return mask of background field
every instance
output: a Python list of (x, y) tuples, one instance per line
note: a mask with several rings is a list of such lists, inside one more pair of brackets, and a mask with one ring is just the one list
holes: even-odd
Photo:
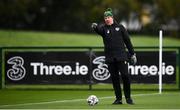
[[(163, 94), (158, 94), (158, 85), (148, 85), (141, 84), (137, 85), (132, 85), (132, 92), (133, 98), (136, 104), (134, 105), (127, 105), (124, 100), (124, 105), (110, 105), (114, 100), (112, 86), (110, 85), (97, 85), (93, 86), (93, 90), (88, 90), (88, 85), (53, 85), (47, 86), (49, 85), (41, 86), (43, 85), (31, 86), (27, 87), (26, 85), (16, 86), (7, 86), (7, 88), (0, 91), (0, 109), (10, 109), (8, 108), (19, 109), (21, 108), (26, 109), (48, 109), (46, 108), (53, 109), (77, 109), (81, 108), (86, 109), (143, 109), (141, 108), (148, 109), (146, 108), (155, 109), (180, 109), (180, 93), (177, 89), (177, 85), (163, 85), (164, 91), (163, 89)], [(8, 31), (0, 30), (0, 46), (103, 46), (102, 40), (100, 36), (93, 34), (88, 34), (66, 33), (41, 32), (15, 31)], [(156, 36), (131, 35), (134, 46), (158, 46), (158, 32)], [(87, 105), (86, 98), (92, 94), (97, 95), (100, 100), (98, 105), (92, 107)], [(169, 38), (167, 35), (164, 39), (163, 44), (165, 46), (180, 46), (180, 40), (178, 39)]]
[[(0, 46), (103, 46), (102, 38), (99, 36), (95, 34), (86, 34), (68, 33), (61, 33), (45, 32), (41, 32), (23, 31), (8, 31), (0, 30)], [(157, 31), (157, 36), (139, 35), (131, 35), (132, 42), (134, 46), (158, 46), (159, 44), (158, 40), (159, 38), (159, 34)], [(164, 46), (180, 46), (180, 40), (178, 39), (166, 36), (164, 36), (163, 43)]]

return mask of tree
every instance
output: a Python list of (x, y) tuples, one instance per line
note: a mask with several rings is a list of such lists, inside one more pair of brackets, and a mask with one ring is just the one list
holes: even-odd
[(157, 15), (157, 19), (158, 19), (160, 24), (164, 24), (169, 25), (171, 24), (173, 26), (166, 26), (167, 29), (171, 31), (171, 35), (174, 36), (179, 37), (178, 35), (180, 34), (179, 29), (180, 31), (180, 12), (179, 8), (180, 0), (156, 0), (155, 2), (157, 5), (157, 11), (158, 11)]

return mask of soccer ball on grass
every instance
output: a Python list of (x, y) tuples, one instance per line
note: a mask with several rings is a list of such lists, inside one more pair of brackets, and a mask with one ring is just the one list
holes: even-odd
[(87, 99), (87, 103), (91, 106), (93, 106), (97, 104), (98, 104), (99, 100), (98, 99), (95, 95), (90, 95)]

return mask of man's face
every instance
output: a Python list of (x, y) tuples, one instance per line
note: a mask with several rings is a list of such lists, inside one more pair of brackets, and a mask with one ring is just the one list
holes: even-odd
[(109, 16), (105, 17), (104, 18), (105, 24), (108, 25), (112, 25), (114, 21), (113, 22), (113, 17)]

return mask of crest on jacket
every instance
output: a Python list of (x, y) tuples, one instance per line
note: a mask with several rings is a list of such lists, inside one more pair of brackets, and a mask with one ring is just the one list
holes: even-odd
[(107, 34), (111, 33), (110, 32), (110, 30), (107, 30)]
[(117, 27), (115, 29), (116, 31), (120, 31), (118, 30), (121, 28)]

